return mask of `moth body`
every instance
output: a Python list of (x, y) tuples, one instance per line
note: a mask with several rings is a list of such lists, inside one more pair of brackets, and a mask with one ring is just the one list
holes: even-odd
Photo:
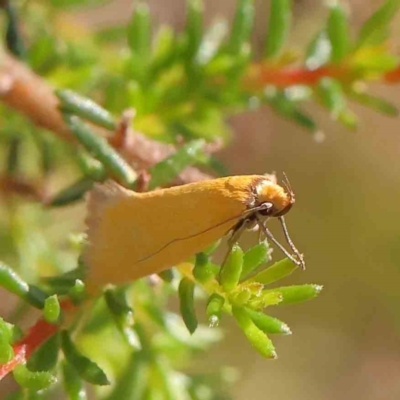
[(295, 199), (272, 179), (265, 176), (251, 175), (221, 178), (143, 193), (138, 193), (125, 189), (112, 181), (96, 185), (89, 195), (87, 225), (88, 242), (84, 254), (84, 260), (89, 269), (89, 285), (100, 286), (109, 283), (125, 283), (169, 268), (188, 259), (225, 235), (243, 220), (258, 215), (278, 216), (288, 211)]

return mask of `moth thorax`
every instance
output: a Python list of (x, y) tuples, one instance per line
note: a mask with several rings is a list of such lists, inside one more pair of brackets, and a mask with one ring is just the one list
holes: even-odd
[(262, 204), (268, 202), (272, 203), (274, 207), (274, 214), (279, 213), (284, 210), (289, 208), (293, 204), (293, 200), (291, 196), (286, 192), (284, 188), (279, 185), (267, 180), (260, 184), (257, 188), (257, 198), (256, 200), (257, 204)]

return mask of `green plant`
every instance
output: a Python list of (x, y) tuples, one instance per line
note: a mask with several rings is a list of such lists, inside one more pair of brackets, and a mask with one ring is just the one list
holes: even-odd
[[(28, 395), (40, 399), (49, 394), (44, 389), (51, 386), (57, 391), (56, 376), (61, 377), (69, 399), (86, 398), (87, 382), (101, 386), (112, 382), (111, 390), (99, 387), (98, 392), (106, 398), (223, 398), (229, 373), (212, 376), (181, 372), (194, 355), (219, 338), (219, 331), (199, 327), (194, 305), (196, 286), (207, 298), (205, 311), (209, 324), (215, 327), (224, 314), (231, 314), (249, 341), (265, 357), (275, 357), (274, 347), (267, 334), (290, 334), (287, 324), (261, 312), (264, 308), (311, 299), (322, 290), (318, 285), (267, 287), (293, 272), (296, 266), (286, 259), (269, 266), (268, 245), (263, 242), (246, 251), (235, 245), (222, 268), (212, 261), (213, 248), (196, 255), (194, 260), (160, 275), (119, 288), (109, 287), (97, 302), (87, 303), (84, 290), (85, 267), (77, 262), (84, 240), (81, 234), (70, 235), (60, 231), (55, 238), (50, 233), (54, 226), (48, 216), (56, 209), (79, 201), (94, 183), (111, 177), (127, 187), (142, 190), (189, 182), (227, 173), (213, 154), (229, 140), (230, 132), (225, 122), (227, 116), (266, 105), (314, 134), (320, 130), (313, 118), (302, 110), (302, 103), (308, 100), (317, 101), (336, 120), (353, 130), (357, 125), (357, 117), (348, 107), (349, 99), (392, 116), (397, 115), (397, 109), (390, 103), (369, 93), (368, 82), (379, 80), (392, 85), (400, 79), (399, 61), (388, 43), (388, 27), (400, 1), (386, 0), (355, 37), (350, 36), (346, 10), (337, 2), (331, 6), (326, 25), (319, 30), (302, 56), (294, 57), (285, 45), (290, 26), (291, 1), (272, 0), (263, 56), (256, 61), (249, 39), (253, 28), (254, 3), (250, 0), (239, 0), (232, 26), (221, 20), (204, 29), (202, 1), (188, 1), (185, 30), (178, 33), (164, 26), (151, 36), (151, 12), (144, 3), (137, 6), (128, 27), (73, 35), (50, 23), (61, 10), (76, 3), (71, 0), (43, 5), (32, 2), (4, 3), (4, 26), (7, 47), (20, 61), (4, 50), (1, 55), (0, 82), (12, 82), (2, 90), (2, 101), (16, 112), (2, 109), (1, 151), (6, 161), (0, 180), (2, 195), (1, 250), (0, 285), (21, 300), (9, 322), (0, 321), (0, 377), (12, 371), (22, 390), (13, 397)], [(17, 323), (30, 305), (42, 310), (43, 316), (26, 335), (21, 333)], [(178, 293), (182, 319), (165, 309), (168, 299)], [(21, 35), (17, 16), (26, 16), (26, 34)], [(182, 330), (182, 320), (190, 332), (197, 334), (189, 338)], [(126, 39), (128, 44), (124, 54), (117, 51)], [(213, 392), (203, 391), (210, 386)]]

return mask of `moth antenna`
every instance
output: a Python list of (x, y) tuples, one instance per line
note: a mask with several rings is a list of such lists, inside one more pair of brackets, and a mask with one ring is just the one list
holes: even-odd
[(282, 172), (283, 176), (284, 176), (284, 180), (282, 182), (284, 185), (290, 197), (292, 203), (293, 202), (294, 204), (295, 197), (294, 192), (292, 188), (289, 180), (285, 172)]

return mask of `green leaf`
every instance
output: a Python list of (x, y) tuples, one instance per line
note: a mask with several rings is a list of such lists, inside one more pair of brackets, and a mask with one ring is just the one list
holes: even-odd
[(52, 295), (45, 299), (43, 314), (44, 312), (44, 318), (47, 322), (52, 323), (57, 323), (59, 319), (61, 310), (59, 302), (58, 297), (57, 295)]
[(285, 258), (275, 263), (270, 267), (261, 272), (250, 279), (250, 281), (254, 281), (259, 282), (265, 285), (268, 285), (281, 279), (291, 274), (295, 270), (297, 269), (297, 265), (287, 258)]
[(107, 288), (104, 292), (104, 297), (109, 310), (113, 318), (116, 322), (117, 326), (127, 341), (132, 347), (137, 347), (137, 340), (136, 335), (133, 328), (134, 322), (133, 310), (128, 303), (126, 298), (126, 294), (124, 288), (119, 289), (113, 288)]
[(21, 32), (20, 24), (17, 17), (17, 13), (14, 7), (14, 3), (4, 3), (3, 7), (8, 20), (5, 38), (6, 40), (7, 47), (10, 51), (13, 54), (20, 59), (24, 59), (26, 55), (26, 50)]
[(149, 381), (149, 367), (146, 362), (146, 355), (142, 352), (134, 352), (130, 357), (127, 365), (119, 376), (111, 394), (104, 399), (106, 400), (141, 399), (146, 399), (143, 395)]
[(167, 283), (171, 283), (173, 281), (174, 277), (174, 273), (172, 269), (168, 269), (163, 271), (162, 271), (158, 273), (158, 275), (163, 281)]
[(0, 316), (0, 364), (4, 364), (8, 362), (12, 358), (14, 353), (12, 348), (11, 343), (13, 336), (12, 326), (5, 322)]
[(13, 137), (12, 136), (9, 143), (9, 147), (7, 159), (7, 173), (10, 177), (16, 174), (20, 165), (21, 141), (21, 137), (17, 136)]
[(236, 242), (232, 247), (232, 248), (226, 260), (221, 269), (220, 276), (220, 280), (222, 288), (226, 292), (230, 292), (236, 287), (239, 282), (242, 270), (243, 265), (243, 261), (244, 255), (242, 250)]
[(332, 52), (331, 55), (331, 61), (334, 63), (338, 63), (342, 61), (346, 57), (349, 52), (351, 46), (348, 28), (347, 14), (344, 9), (343, 6), (337, 3), (331, 4), (327, 28), (328, 35), (331, 45)]
[(106, 140), (95, 133), (88, 125), (84, 124), (80, 118), (66, 114), (64, 114), (65, 121), (69, 128), (82, 145), (106, 167), (116, 178), (129, 187), (132, 187), (137, 177), (136, 173), (126, 161), (110, 146)]
[(216, 20), (207, 31), (202, 39), (200, 46), (197, 53), (196, 58), (197, 63), (201, 65), (205, 65), (208, 63), (216, 56), (227, 33), (228, 28), (225, 20)]
[(184, 322), (187, 328), (192, 335), (197, 328), (198, 324), (197, 318), (194, 305), (194, 282), (187, 278), (183, 278), (180, 283), (178, 291), (179, 293), (180, 307), (180, 311)]
[(76, 279), (73, 286), (69, 288), (68, 293), (68, 294), (70, 298), (74, 303), (75, 304), (79, 304), (87, 298), (87, 293), (85, 289), (85, 285), (83, 281), (80, 279)]
[(244, 278), (262, 264), (268, 262), (270, 258), (269, 255), (269, 246), (266, 240), (254, 246), (250, 249), (244, 254), (242, 271), (241, 278)]
[(197, 54), (202, 40), (203, 32), (203, 4), (201, 0), (187, 0), (187, 7), (186, 26), (185, 30), (187, 39), (187, 53), (186, 57), (189, 62), (193, 62)]
[(358, 124), (358, 119), (355, 113), (350, 110), (346, 110), (348, 109), (342, 111), (339, 115), (337, 119), (350, 130), (354, 130), (357, 128)]
[(127, 34), (128, 42), (130, 46), (132, 52), (136, 56), (135, 59), (147, 61), (150, 55), (151, 33), (151, 26), (150, 13), (148, 5), (142, 2), (136, 6), (130, 23), (127, 30)]
[(210, 327), (214, 327), (218, 326), (219, 323), (221, 318), (222, 309), (224, 305), (225, 301), (224, 297), (216, 293), (214, 293), (209, 297), (206, 309), (206, 315), (207, 315), (210, 326)]
[(337, 80), (330, 78), (323, 78), (318, 85), (318, 93), (321, 99), (324, 106), (328, 108), (334, 118), (338, 118), (341, 112), (345, 109), (347, 105), (343, 89), (341, 84)]
[(279, 55), (287, 39), (289, 33), (291, 21), (291, 10), (292, 4), (291, 0), (271, 0), (268, 28), (265, 51), (265, 58), (270, 59), (276, 57)]
[(71, 90), (60, 89), (55, 91), (56, 96), (59, 98), (62, 111), (65, 112), (76, 115), (99, 126), (103, 127), (112, 131), (116, 131), (117, 125), (113, 116), (106, 110), (92, 100), (81, 95)]
[(351, 67), (359, 78), (375, 78), (381, 76), (385, 73), (393, 71), (399, 65), (399, 58), (397, 55), (388, 53), (386, 49), (382, 47), (370, 47), (359, 50), (351, 59)]
[(215, 278), (219, 270), (218, 266), (210, 262), (208, 257), (206, 253), (197, 253), (195, 259), (195, 264), (192, 273), (196, 280), (204, 284)]
[(75, 368), (65, 361), (62, 365), (63, 384), (66, 392), (68, 396), (68, 400), (86, 400), (87, 398), (86, 390), (84, 384), (82, 380), (79, 376)]
[(277, 358), (276, 352), (272, 342), (264, 332), (257, 327), (248, 313), (245, 308), (233, 306), (232, 309), (233, 314), (238, 324), (242, 330), (252, 346), (263, 356), (269, 358)]
[(55, 367), (57, 363), (60, 346), (60, 338), (58, 332), (52, 336), (31, 355), (27, 363), (27, 367), (32, 371), (50, 371)]
[(236, 54), (240, 53), (244, 44), (248, 42), (251, 32), (253, 26), (254, 14), (254, 7), (253, 0), (238, 0), (237, 7), (229, 40), (228, 48), (228, 52), (232, 54)]
[(19, 365), (14, 368), (13, 373), (14, 378), (19, 385), (30, 390), (37, 391), (46, 389), (57, 382), (57, 378), (48, 372), (47, 371), (37, 372), (33, 372), (29, 371), (25, 365)]
[(194, 140), (187, 143), (181, 147), (173, 154), (149, 169), (149, 173), (151, 177), (149, 188), (151, 190), (169, 183), (179, 175), (186, 167), (203, 161), (206, 157), (204, 151), (205, 142), (202, 138), (197, 140)]
[(106, 172), (104, 167), (102, 163), (93, 157), (86, 151), (80, 148), (76, 149), (75, 148), (77, 160), (80, 167), (85, 176), (85, 177), (93, 179), (95, 181), (103, 181), (106, 177)]
[(204, 250), (203, 253), (204, 253), (208, 256), (212, 255), (215, 251), (220, 245), (221, 243), (221, 239), (219, 239)]
[(246, 308), (247, 312), (250, 316), (255, 325), (266, 334), (282, 334), (289, 335), (292, 333), (290, 329), (287, 324), (275, 318), (265, 314), (261, 312)]
[(78, 263), (78, 267), (72, 270), (62, 274), (55, 276), (42, 278), (42, 281), (48, 286), (55, 292), (63, 294), (67, 293), (71, 288), (75, 286), (78, 280), (84, 280), (86, 273), (86, 269), (82, 262), (79, 259)]
[(383, 113), (389, 116), (395, 117), (399, 115), (399, 111), (397, 107), (392, 104), (384, 99), (376, 97), (364, 92), (355, 90), (350, 90), (349, 95), (352, 99), (361, 104), (367, 107), (371, 108), (375, 110)]
[(102, 369), (95, 363), (86, 357), (82, 355), (71, 340), (69, 335), (67, 331), (63, 330), (61, 333), (61, 346), (66, 359), (76, 370), (81, 378), (95, 385), (109, 385), (110, 383)]
[(27, 301), (33, 306), (37, 308), (42, 308), (44, 304), (46, 298), (46, 294), (36, 287), (32, 285), (29, 285), (19, 277), (19, 275), (9, 267), (4, 264), (5, 263), (0, 262), (0, 286), (4, 288), (10, 292)]
[(327, 33), (324, 29), (323, 31), (318, 32), (309, 45), (306, 54), (305, 65), (309, 70), (313, 70), (319, 68), (329, 62), (331, 58), (332, 50), (332, 46)]
[(307, 284), (303, 285), (296, 285), (278, 288), (270, 289), (275, 293), (279, 293), (282, 297), (280, 304), (288, 304), (297, 303), (309, 300), (317, 296), (322, 290), (323, 286), (319, 285), (311, 284)]
[(151, 63), (151, 71), (153, 75), (157, 75), (167, 69), (169, 65), (173, 62), (176, 57), (175, 47), (176, 43), (174, 34), (174, 30), (170, 26), (162, 25), (157, 32), (154, 41), (154, 46)]
[(285, 117), (290, 120), (313, 132), (315, 132), (317, 129), (316, 123), (306, 114), (299, 110), (294, 100), (293, 100), (288, 96), (288, 92), (284, 91), (277, 91), (275, 89), (266, 92), (266, 97), (268, 102), (277, 112)]
[(390, 22), (395, 16), (397, 12), (400, 7), (400, 0), (386, 0), (383, 4), (363, 25), (360, 31), (358, 39), (357, 48), (368, 46), (373, 46), (381, 44), (388, 36), (388, 26)]
[(48, 206), (53, 207), (61, 207), (73, 203), (82, 199), (85, 194), (93, 187), (94, 182), (92, 178), (83, 177), (78, 180), (71, 185), (64, 189), (63, 189), (57, 194), (48, 202)]

